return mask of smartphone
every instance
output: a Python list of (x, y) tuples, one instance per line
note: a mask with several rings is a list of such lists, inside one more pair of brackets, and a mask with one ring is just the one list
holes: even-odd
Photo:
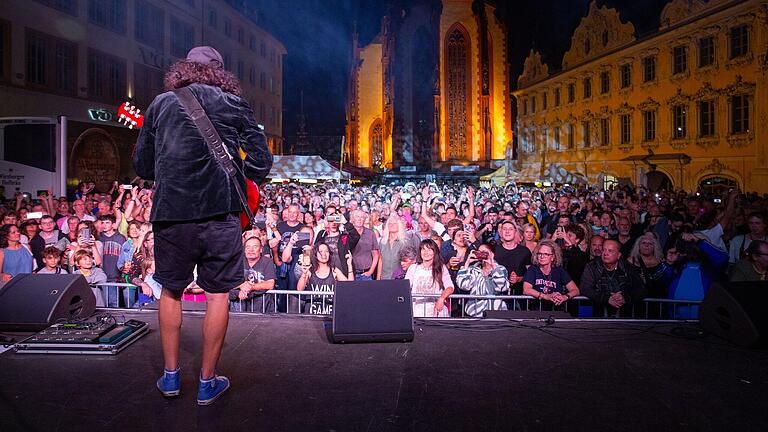
[(125, 185), (122, 185), (121, 188), (125, 190), (132, 190), (133, 186), (129, 184)]
[(297, 240), (301, 241), (302, 240), (309, 240), (310, 236), (310, 233), (306, 232), (302, 232), (301, 231), (297, 232)]
[(488, 252), (479, 250), (475, 252), (475, 257), (479, 260), (484, 260), (488, 258)]
[[(718, 203), (718, 204), (722, 202), (723, 201), (719, 198), (715, 198), (713, 201), (714, 203)], [(30, 217), (28, 213), (28, 218)]]
[(463, 231), (464, 231), (468, 233), (470, 232), (472, 228), (471, 225), (467, 224), (463, 224)]
[(256, 223), (265, 223), (266, 221), (266, 215), (264, 214), (258, 214), (254, 216), (254, 218)]
[(331, 222), (340, 223), (342, 219), (340, 214), (334, 214), (327, 216), (326, 219), (327, 222)]
[(89, 242), (91, 238), (91, 233), (89, 228), (83, 228), (80, 233), (80, 236), (87, 242)]
[(40, 219), (43, 215), (43, 213), (41, 212), (28, 212), (27, 215), (27, 219)]
[(37, 196), (43, 196), (47, 197), (48, 195), (48, 194), (47, 190), (38, 190), (37, 192)]

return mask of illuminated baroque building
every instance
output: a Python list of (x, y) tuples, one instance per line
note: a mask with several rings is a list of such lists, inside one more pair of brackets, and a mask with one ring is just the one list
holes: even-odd
[(518, 111), (519, 157), (516, 168), (520, 179), (552, 177), (552, 166), (561, 174), (570, 173), (571, 178), (586, 178), (592, 184), (606, 185), (614, 181), (646, 185), (652, 190), (665, 186), (690, 190), (737, 186), (749, 191), (768, 192), (768, 105), (766, 79), (768, 67), (768, 4), (760, 1), (696, 0), (672, 0), (662, 10), (659, 31), (637, 40), (632, 23), (621, 21), (618, 11), (592, 2), (588, 14), (573, 33), (570, 49), (563, 55), (561, 72), (549, 73), (538, 52), (532, 50), (525, 62), (515, 93)]
[[(287, 52), (280, 41), (257, 25), (258, 13), (241, 0), (5, 0), (0, 11), (0, 101), (0, 117), (67, 115), (69, 128), (69, 176), (71, 181), (89, 178), (101, 184), (133, 173), (130, 157), (137, 133), (121, 126), (115, 121), (118, 106), (129, 99), (139, 108), (145, 109), (157, 94), (162, 93), (164, 72), (170, 64), (184, 57), (190, 48), (197, 45), (211, 45), (222, 53), (226, 68), (238, 77), (258, 122), (263, 125), (273, 152), (282, 154), (282, 103), (283, 57)], [(81, 142), (84, 148), (101, 149), (96, 153), (89, 151), (90, 166), (76, 147)]]
[(347, 108), (346, 147), (345, 152), (351, 164), (376, 170), (391, 169), (402, 172), (414, 172), (442, 168), (444, 172), (475, 172), (482, 168), (493, 167), (504, 158), (507, 145), (512, 139), (512, 118), (507, 66), (505, 29), (494, 14), (495, 8), (482, 1), (459, 0), (392, 1), (387, 15), (382, 19), (381, 30), (377, 37), (365, 47), (358, 47), (356, 34), (353, 43), (353, 59)]

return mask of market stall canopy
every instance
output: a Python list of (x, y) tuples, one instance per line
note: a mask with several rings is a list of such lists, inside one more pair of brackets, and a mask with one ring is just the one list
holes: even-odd
[(506, 173), (507, 167), (503, 166), (490, 173), (480, 177), (480, 183), (486, 182), (489, 184), (493, 184), (502, 186), (506, 184), (508, 180), (508, 177)]
[(273, 165), (268, 177), (271, 179), (305, 179), (328, 180), (338, 180), (348, 178), (348, 174), (340, 171), (332, 166), (330, 163), (318, 156), (290, 155), (275, 155), (273, 158)]

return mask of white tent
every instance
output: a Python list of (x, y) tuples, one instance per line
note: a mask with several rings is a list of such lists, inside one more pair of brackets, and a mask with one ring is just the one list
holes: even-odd
[(341, 172), (319, 156), (288, 155), (282, 156), (276, 155), (273, 159), (273, 165), (267, 178), (276, 179), (306, 179), (329, 180), (338, 180), (349, 177), (346, 172)]

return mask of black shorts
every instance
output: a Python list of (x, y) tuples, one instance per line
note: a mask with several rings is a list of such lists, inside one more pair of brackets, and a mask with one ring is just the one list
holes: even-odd
[(197, 264), (197, 285), (205, 291), (212, 293), (225, 293), (245, 282), (240, 222), (237, 214), (231, 213), (200, 220), (177, 222), (153, 222), (155, 263), (155, 278), (163, 287), (172, 291), (181, 292), (193, 281), (193, 270)]

